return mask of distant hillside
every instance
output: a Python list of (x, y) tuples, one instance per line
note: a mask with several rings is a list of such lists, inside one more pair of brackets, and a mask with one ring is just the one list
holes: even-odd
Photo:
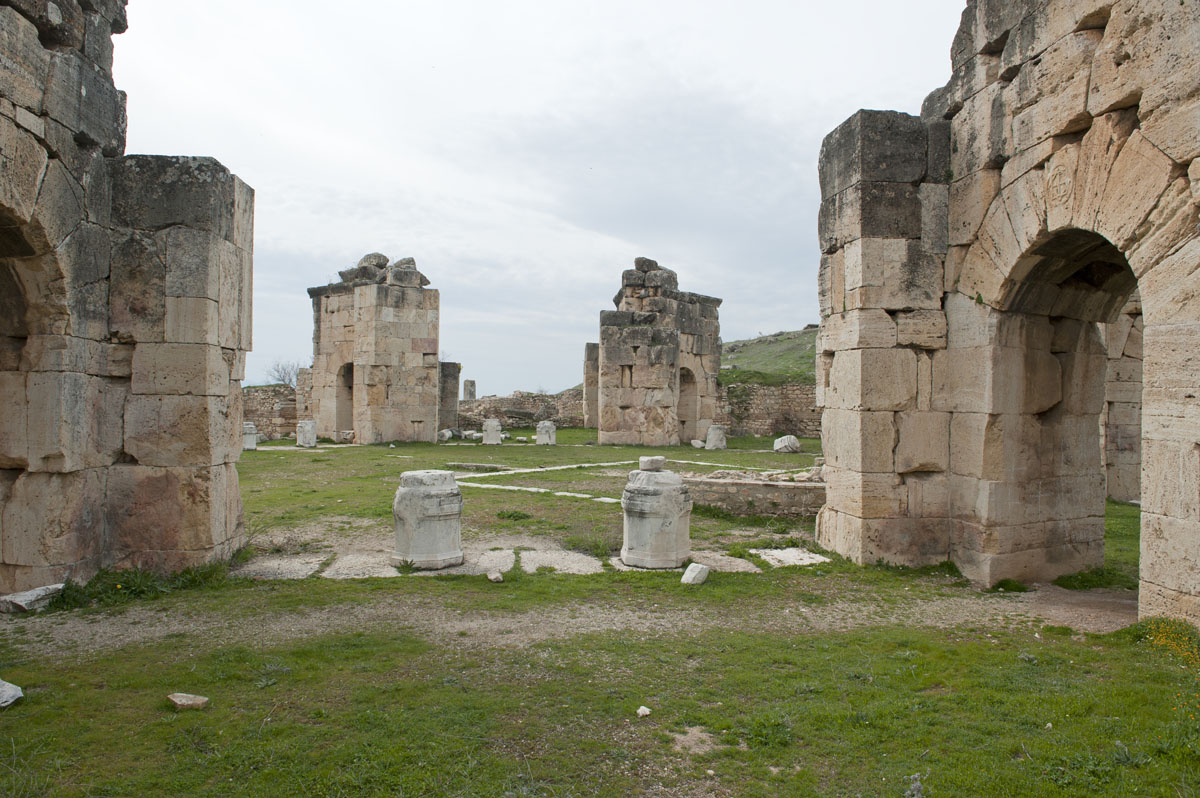
[(765, 384), (779, 384), (791, 382), (815, 383), (814, 364), (817, 327), (813, 326), (799, 331), (782, 332), (747, 340), (724, 342), (722, 349), (720, 381), (723, 385), (742, 382)]

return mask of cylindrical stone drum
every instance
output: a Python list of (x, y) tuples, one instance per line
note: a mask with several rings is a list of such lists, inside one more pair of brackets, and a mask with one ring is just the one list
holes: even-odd
[(624, 538), (620, 558), (625, 565), (654, 569), (676, 568), (681, 566), (690, 556), (690, 516), (692, 504), (688, 490), (679, 475), (669, 471), (652, 471), (640, 470), (631, 472), (622, 497), (622, 506), (624, 513)]
[(397, 566), (407, 564), (419, 569), (433, 570), (458, 565), (464, 561), (461, 543), (461, 518), (463, 500), (452, 471), (422, 470), (403, 473), (393, 503), (395, 538), (395, 551), (390, 563)]

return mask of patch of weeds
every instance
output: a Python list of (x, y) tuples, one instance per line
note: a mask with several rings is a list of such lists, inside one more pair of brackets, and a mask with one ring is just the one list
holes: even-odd
[(989, 593), (1021, 593), (1028, 592), (1029, 588), (1023, 583), (1017, 580), (1009, 578), (1002, 579), (993, 586), (985, 591)]
[(751, 747), (764, 748), (782, 748), (791, 744), (794, 738), (794, 734), (792, 722), (788, 716), (776, 711), (754, 716), (749, 721), (740, 731), (742, 737)]
[(1117, 588), (1133, 590), (1138, 589), (1138, 579), (1122, 571), (1105, 566), (1058, 577), (1052, 582), (1057, 586), (1071, 590), (1090, 590), (1096, 588)]
[(52, 611), (67, 610), (96, 606), (117, 606), (137, 600), (154, 599), (177, 590), (212, 589), (226, 585), (229, 580), (229, 565), (219, 562), (187, 568), (175, 574), (165, 575), (141, 569), (115, 570), (103, 569), (83, 586), (68, 579), (61, 593), (50, 602), (48, 609)]
[(1039, 631), (1045, 635), (1063, 637), (1069, 637), (1074, 635), (1074, 631), (1070, 626), (1044, 625)]
[(404, 560), (393, 566), (399, 573), (408, 575), (414, 573), (418, 570), (415, 566), (413, 560)]
[(619, 545), (614, 545), (614, 540), (604, 533), (594, 532), (590, 534), (580, 534), (568, 535), (563, 539), (563, 543), (566, 548), (587, 554), (603, 561), (609, 556), (614, 549), (619, 548)]
[(533, 516), (522, 511), (516, 510), (502, 510), (497, 513), (497, 518), (504, 520), (519, 521), (531, 519)]

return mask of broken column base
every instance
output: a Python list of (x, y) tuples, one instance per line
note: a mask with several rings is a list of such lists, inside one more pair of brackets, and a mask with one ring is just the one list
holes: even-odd
[(395, 551), (390, 560), (391, 565), (417, 568), (423, 570), (435, 570), (461, 564), (464, 559), (461, 542), (461, 518), (463, 498), (451, 471), (423, 470), (403, 473), (393, 504), (395, 528)]
[(667, 569), (681, 567), (690, 557), (690, 516), (692, 505), (689, 492), (679, 475), (668, 471), (639, 470), (630, 473), (629, 480), (622, 497), (622, 507), (624, 511), (624, 535), (620, 558), (623, 563), (629, 566), (651, 569)]

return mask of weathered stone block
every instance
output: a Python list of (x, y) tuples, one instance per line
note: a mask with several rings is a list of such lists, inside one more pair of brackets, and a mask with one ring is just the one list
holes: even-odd
[(897, 343), (897, 322), (883, 309), (860, 309), (830, 315), (822, 320), (817, 339), (817, 351), (822, 352), (834, 352), (852, 349), (884, 349), (894, 347)]
[(622, 496), (622, 508), (624, 512), (623, 543), (620, 555), (623, 564), (637, 567), (658, 569), (680, 567), (690, 556), (690, 514), (693, 506), (687, 489), (678, 474), (668, 471), (639, 471), (631, 472)]
[(925, 174), (927, 159), (926, 129), (920, 118), (897, 112), (861, 110), (857, 112), (825, 138), (821, 147), (819, 175), (824, 200), (862, 182), (917, 183)]
[(825, 407), (837, 409), (878, 411), (907, 409), (915, 404), (917, 387), (917, 363), (915, 353), (909, 349), (882, 349), (843, 350), (835, 354), (824, 396)]
[(229, 396), (155, 395), (135, 395), (128, 398), (125, 409), (125, 450), (142, 465), (164, 467), (187, 466), (212, 466), (236, 461), (242, 448), (238, 423), (241, 414), (232, 412)]
[(236, 178), (216, 160), (209, 158), (195, 158), (136, 155), (111, 159), (110, 164), (113, 195), (113, 220), (117, 225), (144, 230), (159, 230), (175, 225), (211, 232), (231, 243), (237, 244), (234, 235), (235, 204), (238, 191)]
[(950, 413), (918, 412), (901, 412), (896, 415), (896, 424), (898, 435), (898, 443), (895, 453), (895, 466), (898, 473), (924, 472), (931, 471), (935, 472), (948, 470), (950, 466)]
[(461, 541), (461, 519), (463, 500), (452, 471), (408, 471), (401, 475), (401, 483), (396, 492), (393, 507), (395, 534), (395, 551), (391, 559), (392, 564), (398, 566), (409, 564), (418, 569), (437, 569), (461, 564), (463, 560)]
[(12, 8), (0, 8), (0, 85), (0, 97), (40, 115), (49, 66), (50, 52), (40, 43), (37, 28)]
[[(15, 217), (17, 222), (25, 222), (32, 218), (38, 195), (38, 191), (48, 160), (45, 149), (41, 147), (33, 136), (17, 127), (7, 118), (0, 115), (0, 153), (4, 153), (4, 171), (0, 179), (0, 206)], [(34, 254), (29, 242), (15, 239), (9, 244), (9, 235), (3, 237), (7, 250), (11, 250), (15, 256)], [(7, 53), (5, 46), (0, 32), (0, 53)], [(12, 13), (10, 9), (0, 8), (0, 18), (6, 13)], [(6, 73), (5, 69), (0, 69), (0, 81)], [(4, 93), (4, 85), (0, 82), (0, 94)]]
[(912, 346), (924, 349), (944, 349), (947, 343), (947, 325), (945, 313), (939, 310), (918, 310), (898, 313), (895, 318), (897, 342), (900, 346)]
[(131, 379), (131, 389), (134, 394), (197, 395), (225, 396), (230, 392), (230, 365), (224, 358), (220, 348), (201, 344), (153, 343), (139, 343), (134, 350)]
[(827, 464), (831, 466), (865, 473), (870, 472), (877, 473), (894, 471), (893, 452), (896, 440), (896, 432), (892, 412), (868, 412), (826, 408), (822, 415), (822, 442)]
[(12, 483), (7, 501), (0, 506), (3, 517), (0, 524), (5, 533), (0, 545), (4, 566), (51, 566), (60, 576), (59, 581), (69, 573), (74, 578), (86, 579), (98, 568), (104, 545), (102, 511), (107, 473), (104, 469), (86, 469), (69, 473), (44, 473), (24, 472)]
[(823, 471), (826, 488), (826, 504), (835, 510), (861, 518), (891, 518), (907, 514), (907, 499), (908, 493), (900, 476), (896, 474), (878, 473), (864, 473), (827, 465)]

